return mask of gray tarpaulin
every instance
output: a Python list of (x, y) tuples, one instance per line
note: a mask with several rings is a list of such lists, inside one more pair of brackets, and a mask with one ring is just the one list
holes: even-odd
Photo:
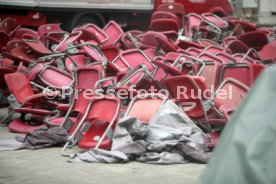
[(269, 184), (276, 183), (276, 102), (276, 66), (272, 66), (267, 68), (254, 85), (242, 104), (234, 114), (230, 121), (227, 125), (222, 134), (219, 142), (201, 178), (200, 183), (205, 184), (257, 184), (264, 183)]
[(203, 135), (194, 125), (181, 108), (171, 101), (167, 101), (159, 110), (150, 121), (149, 124), (140, 121), (135, 118), (129, 117), (122, 118), (117, 125), (114, 132), (111, 151), (107, 151), (99, 149), (92, 149), (76, 157), (72, 162), (101, 162), (106, 163), (127, 162), (131, 160), (135, 160), (143, 162), (159, 164), (171, 164), (184, 163), (190, 161), (205, 163), (208, 160), (209, 156), (206, 152), (207, 143), (206, 143)]
[(25, 137), (17, 136), (15, 138), (7, 139), (0, 139), (0, 151), (6, 151), (22, 149), (39, 149), (51, 147), (55, 146), (59, 146), (63, 145), (66, 141), (68, 136), (68, 134), (67, 130), (61, 127), (56, 127), (46, 128), (47, 127), (39, 129), (33, 131), (33, 132), (28, 133)]

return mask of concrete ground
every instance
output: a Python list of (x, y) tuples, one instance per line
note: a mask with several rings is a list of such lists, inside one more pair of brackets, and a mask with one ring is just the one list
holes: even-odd
[[(98, 184), (121, 184), (125, 183), (130, 184), (142, 183), (159, 184), (166, 184), (171, 183), (176, 184), (180, 183), (191, 184), (196, 183), (205, 165), (187, 163), (189, 164), (171, 165), (153, 165), (136, 162), (132, 162), (124, 164), (87, 164), (89, 163), (74, 164), (66, 162), (71, 158), (62, 157), (60, 154), (61, 148), (47, 148), (49, 149), (7, 151), (0, 152), (0, 184), (47, 184), (65, 184), (72, 183), (89, 184), (93, 183)], [(17, 134), (9, 133), (7, 127), (0, 127), (0, 139), (13, 137)], [(0, 109), (0, 119), (7, 113), (6, 109)]]
[(258, 20), (257, 24), (260, 26), (264, 26), (275, 27), (276, 29), (276, 15), (271, 15), (270, 13), (266, 12), (265, 13), (263, 12), (259, 14)]

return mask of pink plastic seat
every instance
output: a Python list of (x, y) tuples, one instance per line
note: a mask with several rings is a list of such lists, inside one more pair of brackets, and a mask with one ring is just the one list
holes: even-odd
[(46, 119), (45, 122), (50, 126), (55, 126), (59, 125), (63, 126), (67, 123), (71, 124), (69, 133), (71, 134), (74, 130), (81, 119), (85, 113), (89, 102), (94, 97), (95, 93), (94, 88), (97, 81), (103, 78), (102, 74), (102, 70), (101, 67), (95, 66), (80, 66), (76, 69), (75, 74), (75, 83), (74, 90), (73, 92), (72, 90), (70, 95), (72, 99), (71, 103), (68, 107), (68, 105), (63, 106), (63, 105), (57, 107), (58, 110), (67, 114), (63, 117), (55, 117)]
[(239, 40), (246, 44), (249, 48), (253, 48), (257, 50), (258, 51), (262, 49), (267, 43), (268, 45), (268, 39), (266, 34), (262, 31), (251, 31), (253, 32), (248, 32), (243, 34), (239, 36), (238, 37)]
[(197, 76), (189, 76), (183, 75), (181, 76), (175, 76), (164, 80), (164, 83), (166, 87), (169, 91), (171, 95), (175, 102), (181, 104), (187, 115), (193, 119), (200, 119), (204, 117), (207, 113), (204, 109), (202, 105), (202, 102), (207, 98), (203, 96), (203, 92), (206, 91), (205, 79), (203, 77)]
[(6, 48), (7, 52), (11, 52), (11, 50), (13, 50), (15, 48), (24, 46), (24, 44), (21, 39), (14, 39), (10, 40), (6, 45)]
[(249, 88), (245, 85), (238, 81), (237, 80), (228, 78), (222, 82), (216, 92), (215, 98), (214, 101), (216, 111), (222, 115), (226, 120), (229, 120), (229, 115), (236, 110), (247, 94)]
[(14, 18), (8, 17), (4, 19), (1, 23), (1, 27), (4, 31), (5, 29), (5, 32), (9, 34), (17, 28), (16, 20)]
[(213, 45), (209, 46), (204, 49), (204, 51), (212, 54), (216, 54), (220, 52), (226, 52), (225, 49), (225, 48), (219, 46)]
[(229, 50), (230, 49), (233, 54), (238, 53), (245, 53), (250, 49), (246, 44), (239, 40), (235, 40), (231, 41), (228, 45)]
[[(119, 116), (120, 104), (120, 100), (115, 97), (111, 99), (103, 97), (103, 98), (96, 99), (91, 101), (88, 107), (88, 113), (84, 120), (85, 122), (90, 120), (91, 124), (87, 131), (83, 133), (83, 136), (78, 145), (82, 148), (85, 149), (98, 148), (107, 149), (111, 149), (112, 135)], [(109, 107), (107, 108), (104, 107)]]
[(81, 55), (74, 55), (69, 57), (71, 58), (67, 57), (65, 60), (65, 66), (68, 71), (73, 71), (74, 69), (75, 68), (79, 66), (86, 65), (86, 61), (87, 59), (84, 55), (80, 54)]
[(77, 31), (81, 31), (83, 32), (80, 39), (84, 41), (88, 41), (91, 40), (95, 41), (100, 45), (104, 44), (108, 39), (108, 36), (106, 32), (105, 32), (100, 28), (94, 24), (88, 24), (84, 26), (79, 28), (74, 28), (76, 29), (72, 31), (74, 32)]
[(150, 60), (141, 50), (137, 49), (132, 49), (120, 53), (118, 57), (113, 60), (112, 63), (118, 66), (119, 69), (123, 71), (127, 71), (129, 69), (134, 68), (141, 64), (144, 64), (147, 68), (149, 71), (153, 71), (154, 68)]
[(205, 20), (214, 24), (221, 29), (226, 30), (228, 27), (228, 23), (219, 17), (214, 14), (210, 13), (203, 13), (202, 16)]
[(167, 53), (170, 52), (176, 52), (177, 50), (177, 46), (169, 40), (167, 39), (169, 38), (161, 37), (157, 36), (156, 38), (155, 36), (157, 43), (158, 41), (158, 47), (160, 47), (163, 51)]
[(54, 51), (59, 53), (64, 51), (71, 45), (69, 44), (73, 44), (73, 46), (75, 42), (78, 42), (82, 34), (82, 32), (81, 31), (77, 31), (72, 33), (71, 34), (71, 35), (65, 38), (64, 39), (61, 43), (60, 41), (60, 44), (56, 46), (56, 49), (55, 47)]
[(146, 32), (143, 36), (142, 41), (140, 47), (142, 49), (155, 48), (157, 47), (159, 43), (156, 38), (157, 37), (164, 37), (162, 38), (167, 39), (167, 37), (161, 33), (152, 31), (150, 31)]
[[(48, 96), (46, 97), (44, 93), (41, 93), (35, 94), (33, 90), (30, 85), (28, 78), (23, 74), (18, 72), (7, 74), (6, 73), (5, 78), (8, 87), (12, 94), (13, 95), (9, 97), (9, 101), (11, 105), (12, 109), (10, 113), (3, 119), (0, 121), (4, 121), (11, 117), (15, 112), (23, 114), (21, 115), (22, 121), (26, 120), (24, 115), (28, 113), (32, 114), (43, 115), (41, 116), (51, 115), (55, 115), (54, 109), (56, 105), (51, 103), (52, 102), (48, 102)], [(46, 94), (53, 96), (53, 98), (60, 93), (56, 92), (58, 91), (53, 91)], [(18, 122), (13, 122), (15, 123), (10, 126), (15, 130), (17, 127), (17, 125), (21, 127), (21, 124), (18, 124)], [(31, 125), (26, 125), (25, 129), (28, 126), (33, 126)]]
[(27, 66), (32, 62), (37, 60), (37, 57), (33, 54), (28, 54), (26, 50), (23, 46), (18, 46), (20, 47), (17, 47), (13, 49), (9, 52), (4, 52), (1, 54), (8, 58), (14, 60), (15, 63), (18, 63), (23, 62), (24, 65)]
[(167, 73), (171, 75), (172, 76), (176, 76), (183, 75), (183, 73), (176, 68), (170, 65), (165, 63), (166, 62), (155, 60), (153, 60), (152, 63), (158, 67), (163, 69), (165, 73)]
[(111, 62), (119, 55), (120, 51), (120, 49), (116, 46), (102, 46), (104, 47), (100, 47), (100, 48), (102, 52), (109, 62)]
[(176, 45), (177, 45), (177, 47), (181, 48), (179, 49), (183, 49), (185, 50), (189, 48), (196, 48), (201, 49), (202, 47), (202, 46), (196, 43), (191, 41), (179, 40)]
[(38, 34), (39, 38), (43, 41), (45, 36), (47, 36), (49, 33), (54, 32), (62, 32), (64, 31), (60, 28), (60, 24), (45, 24), (38, 27)]
[(109, 21), (109, 22), (103, 29), (103, 31), (107, 34), (108, 38), (108, 40), (103, 44), (107, 46), (112, 45), (116, 45), (120, 40), (123, 34), (123, 31), (121, 27), (114, 21)]
[(20, 28), (16, 30), (14, 37), (16, 38), (23, 39), (25, 35), (26, 36), (27, 34), (27, 36), (36, 40), (38, 40), (38, 33), (35, 31), (31, 29), (27, 28)]
[(158, 11), (162, 11), (169, 12), (175, 14), (178, 18), (178, 22), (180, 26), (184, 26), (183, 24), (185, 13), (185, 9), (183, 5), (184, 4), (178, 3), (167, 3), (159, 5), (157, 9)]
[(205, 52), (204, 54), (197, 58), (204, 61), (205, 61), (205, 65), (200, 76), (203, 76), (205, 79), (205, 81), (207, 89), (214, 89), (218, 86), (219, 82), (219, 74), (221, 67), (222, 63), (218, 61), (216, 60), (218, 59), (212, 59), (212, 56), (211, 59), (209, 54), (208, 56)]
[[(166, 101), (167, 99), (164, 95), (160, 94), (146, 94), (136, 96), (130, 103), (127, 110), (125, 115), (126, 117), (129, 116), (137, 118), (137, 119), (146, 123), (149, 123), (151, 119), (159, 109)], [(140, 110), (143, 109), (142, 111)]]
[(194, 13), (191, 13), (187, 15), (187, 17), (189, 21), (189, 26), (191, 30), (192, 28), (192, 30), (199, 26), (203, 18), (199, 15)]
[(46, 65), (40, 73), (39, 73), (37, 77), (38, 77), (39, 83), (46, 87), (49, 86), (59, 90), (67, 88), (72, 84), (73, 80), (72, 76), (68, 73), (65, 71), (50, 65), (47, 66)]
[(266, 44), (259, 52), (260, 57), (265, 61), (271, 61), (275, 63), (276, 61), (276, 51), (275, 53), (276, 47), (276, 41), (273, 42), (268, 44)]
[(249, 65), (245, 63), (243, 64), (234, 63), (230, 63), (226, 65), (223, 65), (221, 69), (220, 77), (219, 81), (221, 82), (229, 78), (235, 79), (236, 80), (240, 82), (249, 87), (251, 87), (253, 83), (254, 72), (253, 69), (252, 65)]
[(175, 38), (176, 37), (179, 30), (178, 22), (174, 20), (170, 19), (156, 19), (151, 21), (150, 30), (160, 32), (166, 35), (171, 38)]
[(33, 50), (37, 55), (42, 55), (40, 56), (47, 55), (53, 54), (52, 53), (52, 51), (51, 51), (40, 42), (36, 40), (29, 40), (23, 39), (23, 43), (25, 44)]
[(11, 123), (9, 123), (8, 127), (10, 131), (11, 132), (23, 134), (27, 134), (34, 131), (35, 130), (43, 128), (45, 128), (47, 127), (43, 124), (39, 125), (39, 124), (34, 126), (26, 124), (26, 123), (18, 119), (13, 120)]
[(178, 20), (177, 16), (173, 13), (172, 13), (165, 11), (157, 11), (153, 13), (151, 17), (151, 22), (155, 20), (169, 19), (173, 20), (178, 21)]

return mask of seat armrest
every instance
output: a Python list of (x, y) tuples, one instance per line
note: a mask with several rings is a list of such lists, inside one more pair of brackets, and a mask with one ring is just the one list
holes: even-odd
[(65, 112), (63, 111), (68, 111), (71, 106), (70, 104), (60, 104), (58, 105), (57, 106), (57, 110), (60, 111)]
[(61, 93), (58, 91), (50, 91), (47, 93), (40, 93), (32, 95), (26, 98), (24, 102), (21, 104), (24, 104), (33, 102), (40, 101), (43, 99), (44, 99), (48, 100), (53, 99)]

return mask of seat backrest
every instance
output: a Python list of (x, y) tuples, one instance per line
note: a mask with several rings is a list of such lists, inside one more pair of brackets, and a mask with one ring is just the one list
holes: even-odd
[(103, 96), (99, 98), (95, 97), (90, 103), (87, 109), (88, 113), (86, 120), (100, 119), (106, 122), (108, 122), (110, 123), (117, 119), (119, 115), (119, 112), (121, 104), (119, 99), (115, 97), (112, 98)]
[(17, 72), (13, 73), (7, 74), (3, 77), (5, 77), (5, 80), (10, 91), (15, 97), (16, 99), (20, 104), (24, 102), (26, 98), (32, 95), (34, 95), (34, 93), (32, 89), (28, 79), (24, 74), (19, 72)]
[(268, 44), (264, 46), (260, 52), (259, 53), (260, 57), (265, 61), (269, 61), (270, 60), (274, 62), (276, 62), (276, 51), (275, 53), (276, 47), (276, 41), (273, 42)]
[(84, 114), (87, 108), (88, 103), (94, 98), (95, 94), (95, 88), (94, 90), (95, 85), (98, 80), (103, 79), (101, 66), (81, 66), (76, 69), (75, 74), (74, 97), (75, 95), (74, 102), (74, 107), (73, 111), (80, 112), (78, 113)]
[(164, 11), (157, 11), (153, 13), (151, 17), (151, 22), (155, 20), (163, 19), (167, 19), (176, 20), (174, 21), (178, 22), (178, 20), (177, 16), (173, 13), (168, 12)]
[(259, 76), (264, 70), (265, 69), (265, 65), (261, 64), (253, 64), (251, 65), (253, 69), (253, 83), (256, 81)]
[(6, 45), (8, 53), (9, 52), (15, 48), (24, 46), (21, 39), (14, 39), (10, 40)]
[(258, 51), (262, 49), (267, 43), (268, 45), (268, 39), (266, 34), (262, 31), (251, 31), (253, 32), (248, 32), (238, 36), (238, 39), (244, 43), (250, 48), (253, 48), (257, 50)]
[(184, 4), (178, 3), (164, 3), (166, 4), (162, 4), (158, 6), (157, 10), (159, 11), (163, 11), (172, 13), (176, 15), (177, 15), (178, 19), (179, 25), (183, 26), (183, 21), (185, 13), (185, 9), (183, 5)]
[(60, 44), (56, 46), (55, 50), (54, 48), (55, 52), (62, 52), (68, 48), (69, 46), (69, 44), (73, 44), (75, 42), (79, 40), (82, 34), (82, 32), (81, 31), (77, 31), (72, 33), (71, 34), (71, 35), (67, 37), (64, 38), (62, 42), (60, 42)]
[[(78, 55), (73, 55), (69, 57), (66, 57), (64, 62), (65, 64), (66, 69), (71, 72), (71, 70), (72, 72), (74, 68), (84, 65), (86, 65), (86, 63), (87, 57), (86, 59), (85, 55), (80, 54)], [(76, 65), (78, 66), (75, 66)]]
[[(153, 71), (154, 68), (149, 58), (139, 49), (131, 49), (120, 53), (118, 60), (119, 61), (115, 61), (116, 66), (118, 62), (119, 65), (118, 66), (120, 67), (124, 65), (128, 67), (135, 68), (139, 65), (142, 64), (144, 64), (147, 68), (149, 71)], [(120, 65), (119, 59), (122, 63)]]
[(149, 32), (146, 32), (143, 36), (142, 42), (140, 47), (142, 47), (142, 49), (149, 48), (155, 48), (157, 47), (159, 43), (156, 39), (156, 37), (162, 37), (166, 39), (167, 39), (166, 36), (161, 33), (156, 32), (152, 31), (147, 31)]
[[(192, 108), (190, 108), (186, 111), (188, 115), (192, 118), (200, 118), (204, 116), (204, 110), (201, 103), (203, 101), (207, 98), (209, 94), (207, 94), (206, 91), (205, 79), (203, 77), (195, 76), (189, 76), (184, 75), (180, 76), (175, 76), (164, 80), (164, 83), (166, 87), (170, 93), (172, 98), (178, 103), (182, 105), (184, 107), (188, 105), (192, 105)], [(206, 93), (206, 96), (204, 96), (205, 94)]]
[(18, 29), (17, 29), (15, 33), (15, 37), (20, 39), (24, 37), (25, 34), (30, 35), (34, 36), (33, 37), (38, 39), (38, 33), (35, 31), (31, 29), (27, 28), (20, 28)]
[(134, 98), (130, 103), (126, 112), (125, 116), (130, 116), (135, 117), (140, 120), (146, 123), (149, 123), (150, 120), (158, 110), (165, 101), (166, 99), (163, 95), (159, 94), (145, 94), (143, 95), (139, 95)]
[(221, 64), (216, 62), (205, 62), (205, 65), (203, 69), (201, 74), (199, 75), (205, 78), (206, 87), (209, 89), (213, 89), (217, 87), (218, 83), (219, 73), (221, 66)]
[(161, 32), (170, 31), (175, 31), (177, 33), (179, 30), (179, 26), (177, 21), (172, 19), (155, 19), (151, 21), (150, 28), (153, 31)]
[(103, 29), (103, 30), (107, 35), (108, 36), (108, 40), (103, 44), (105, 45), (113, 45), (117, 44), (120, 40), (123, 34), (123, 30), (122, 29), (116, 22), (111, 20)]
[(245, 64), (237, 63), (231, 63), (229, 64), (223, 65), (221, 69), (219, 80), (220, 83), (225, 80), (229, 78), (235, 79), (240, 82), (244, 84), (249, 87), (253, 84), (254, 71), (251, 65), (244, 63)]
[[(85, 41), (87, 41), (91, 39), (92, 37), (93, 39), (93, 40), (100, 44), (101, 44), (105, 43), (108, 39), (108, 36), (106, 32), (105, 32), (100, 28), (94, 24), (88, 24), (79, 29), (85, 32), (84, 33), (83, 35), (82, 33), (81, 39)], [(87, 37), (89, 38), (84, 38)]]
[(60, 28), (60, 24), (45, 24), (38, 27), (38, 35), (41, 40), (43, 40), (44, 36), (46, 36), (48, 33), (53, 32), (62, 32), (64, 31)]
[(158, 6), (157, 10), (160, 11), (170, 12), (175, 14), (178, 15), (185, 15), (185, 9), (183, 5), (184, 4), (178, 3), (164, 3), (166, 4), (162, 4)]
[(245, 53), (250, 49), (246, 44), (239, 40), (235, 40), (231, 41), (228, 45), (229, 50), (230, 49), (233, 54), (238, 53)]
[(56, 89), (62, 89), (66, 87), (68, 87), (72, 84), (73, 80), (72, 76), (68, 73), (56, 67), (48, 65), (49, 66), (45, 66), (43, 70), (38, 74), (38, 77), (40, 81), (45, 86), (50, 86)]
[(2, 21), (1, 26), (8, 34), (12, 31), (17, 27), (16, 20), (16, 19), (9, 17), (6, 18)]
[(193, 29), (198, 26), (199, 26), (203, 18), (199, 15), (194, 13), (189, 13), (187, 16), (187, 17), (189, 21), (189, 25), (190, 23), (189, 27), (192, 29)]
[(41, 55), (48, 55), (52, 53), (51, 50), (50, 50), (46, 47), (40, 42), (36, 40), (29, 40), (23, 39), (22, 41), (32, 49), (36, 54)]
[(219, 17), (214, 14), (210, 13), (203, 13), (202, 16), (206, 21), (210, 22), (215, 25), (221, 29), (227, 29), (228, 27), (228, 23)]
[(30, 62), (38, 60), (37, 59), (37, 57), (33, 54), (28, 54), (26, 49), (22, 46), (18, 46), (20, 47), (15, 48), (10, 51), (10, 56), (11, 54), (13, 58), (10, 58), (16, 61), (20, 61), (20, 62), (22, 61), (26, 67), (27, 66), (28, 66)]
[(104, 46), (100, 48), (102, 52), (109, 62), (112, 62), (119, 54), (120, 53), (120, 49), (116, 46)]
[(229, 108), (233, 109), (233, 110), (237, 108), (245, 97), (246, 96), (249, 89), (247, 86), (234, 79), (226, 79), (226, 80), (222, 82), (220, 86), (217, 90), (216, 92), (214, 101), (216, 110), (220, 110), (223, 107), (225, 109)]

